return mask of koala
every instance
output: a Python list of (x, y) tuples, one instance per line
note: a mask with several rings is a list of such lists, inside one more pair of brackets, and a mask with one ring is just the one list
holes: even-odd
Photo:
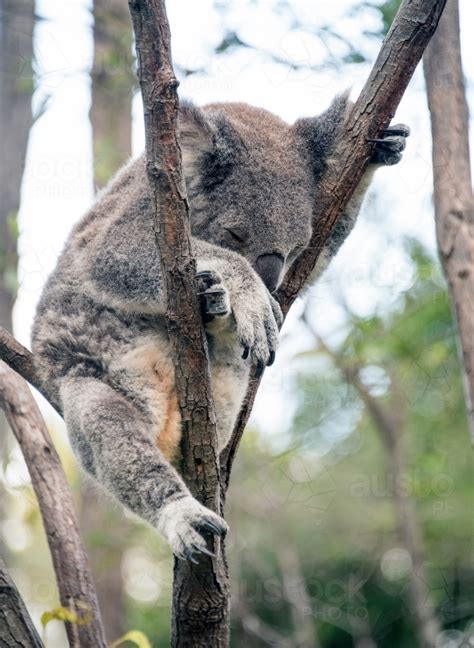
[[(160, 262), (154, 238), (153, 216), (144, 155), (126, 165), (100, 194), (94, 206), (73, 229), (40, 298), (32, 331), (32, 346), (38, 360), (41, 380), (48, 394), (61, 404), (73, 449), (85, 470), (129, 509), (155, 527), (165, 537), (177, 557), (194, 561), (202, 554), (210, 553), (205, 540), (227, 533), (227, 522), (193, 498), (178, 472), (181, 425), (165, 316), (166, 308)], [(191, 242), (197, 265), (197, 280), (209, 350), (212, 387), (216, 409), (219, 451), (228, 443), (246, 391), (252, 365), (258, 374), (274, 361), (282, 315), (273, 295), (291, 266), (310, 241), (314, 206), (318, 198), (318, 184), (337, 144), (349, 105), (347, 95), (337, 97), (327, 111), (317, 117), (301, 119), (290, 126), (272, 113), (241, 103), (211, 104), (201, 108), (183, 102), (178, 118), (185, 179), (191, 210)], [(409, 130), (402, 125), (388, 129), (375, 144), (372, 162), (322, 254), (311, 280), (318, 278), (353, 227), (374, 168), (399, 162)]]

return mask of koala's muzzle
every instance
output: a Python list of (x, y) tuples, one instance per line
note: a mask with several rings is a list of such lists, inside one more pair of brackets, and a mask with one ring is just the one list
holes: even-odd
[(270, 292), (273, 292), (278, 287), (281, 273), (283, 269), (284, 261), (283, 257), (278, 254), (265, 254), (258, 257), (255, 264), (256, 270), (259, 275)]

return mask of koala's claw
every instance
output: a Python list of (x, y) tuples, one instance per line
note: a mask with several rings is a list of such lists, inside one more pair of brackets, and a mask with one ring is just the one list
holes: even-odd
[(202, 525), (203, 529), (206, 529), (212, 532), (221, 537), (225, 536), (227, 532), (227, 527), (217, 527), (212, 521), (208, 520), (206, 520)]
[(199, 503), (199, 502), (189, 495), (179, 500), (171, 502), (161, 510), (157, 521), (157, 527), (170, 545), (176, 557), (196, 563), (196, 559), (200, 554), (212, 556), (212, 552), (207, 548), (205, 539), (202, 533), (210, 532), (221, 537), (227, 532), (228, 524), (219, 516)]
[(399, 136), (405, 138), (409, 137), (411, 132), (410, 127), (404, 124), (396, 124), (398, 125), (391, 126), (384, 130), (383, 133), (389, 136)]
[(393, 165), (401, 161), (402, 153), (406, 146), (406, 139), (410, 133), (409, 127), (403, 124), (399, 124), (390, 127), (384, 130), (382, 138), (367, 138), (368, 142), (375, 144), (375, 147), (371, 162), (375, 164), (386, 165)]
[(192, 546), (193, 550), (197, 553), (201, 553), (206, 555), (210, 557), (215, 557), (216, 555), (215, 553), (209, 550), (206, 546), (200, 545), (193, 543)]
[(242, 360), (249, 359), (252, 365), (257, 367), (257, 375), (260, 376), (265, 366), (273, 362), (278, 344), (279, 328), (283, 319), (279, 304), (270, 294), (259, 277), (253, 273), (250, 267), (245, 267), (245, 273), (240, 276), (237, 270), (229, 272), (224, 266), (223, 274), (216, 270), (205, 270), (197, 273), (197, 277), (204, 322), (208, 325), (208, 330), (216, 336), (227, 324), (235, 328), (242, 351)]
[(260, 378), (262, 375), (264, 371), (265, 367), (264, 363), (262, 361), (258, 361), (256, 367), (255, 372), (255, 376), (256, 378)]

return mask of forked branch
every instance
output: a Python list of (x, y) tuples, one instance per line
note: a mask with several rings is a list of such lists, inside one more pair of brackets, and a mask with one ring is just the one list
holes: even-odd
[[(319, 185), (313, 224), (313, 235), (309, 246), (290, 270), (278, 296), (282, 310), (286, 314), (310, 275), (325, 244), (366, 169), (373, 151), (373, 145), (368, 143), (368, 139), (377, 138), (388, 125), (395, 113), (399, 103), (431, 37), (435, 31), (447, 0), (404, 0), (382, 45), (381, 49), (370, 74), (348, 117), (331, 165), (327, 170)], [(228, 482), (233, 461), (259, 386), (259, 380), (252, 380), (231, 441), (222, 458), (222, 471)]]
[(78, 623), (66, 623), (66, 629), (71, 647), (92, 646), (105, 647), (106, 643), (96, 595), (87, 559), (79, 535), (72, 498), (62, 466), (35, 401), (25, 381), (4, 363), (0, 360), (0, 408), (4, 410), (8, 421), (21, 448), (38, 501), (56, 575), (61, 604), (77, 615)]

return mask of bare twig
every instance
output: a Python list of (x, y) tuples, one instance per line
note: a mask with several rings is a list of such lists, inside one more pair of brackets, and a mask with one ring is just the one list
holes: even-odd
[(21, 596), (7, 571), (3, 561), (0, 557), (0, 646), (10, 647), (17, 646), (20, 648), (43, 648), (43, 644), (34, 626)]
[[(379, 54), (368, 79), (354, 105), (345, 125), (343, 133), (334, 155), (334, 162), (328, 169), (318, 186), (318, 196), (313, 219), (313, 235), (309, 246), (290, 270), (279, 293), (279, 300), (283, 310), (286, 314), (314, 268), (320, 253), (360, 180), (368, 164), (373, 146), (367, 143), (367, 138), (376, 138), (389, 123), (435, 29), (447, 0), (404, 0), (383, 43)], [(259, 381), (253, 381), (248, 390), (245, 402), (231, 440), (222, 459), (224, 477), (228, 480), (235, 455), (259, 385)]]
[(7, 419), (22, 450), (39, 504), (58, 584), (61, 604), (76, 613), (82, 623), (66, 623), (66, 629), (71, 647), (78, 648), (86, 646), (105, 647), (106, 643), (96, 596), (86, 556), (81, 543), (78, 531), (72, 498), (60, 460), (52, 443), (38, 408), (25, 381), (0, 360), (0, 406), (5, 412)]
[(460, 353), (464, 380), (466, 402), (472, 441), (474, 442), (474, 221), (474, 200), (471, 181), (469, 142), (469, 118), (464, 83), (460, 46), (458, 0), (448, 0), (446, 10), (441, 20), (437, 31), (424, 56), (424, 69), (431, 120), (433, 147), (433, 168), (435, 213), (439, 253), (449, 285), (453, 308), (458, 327)]

